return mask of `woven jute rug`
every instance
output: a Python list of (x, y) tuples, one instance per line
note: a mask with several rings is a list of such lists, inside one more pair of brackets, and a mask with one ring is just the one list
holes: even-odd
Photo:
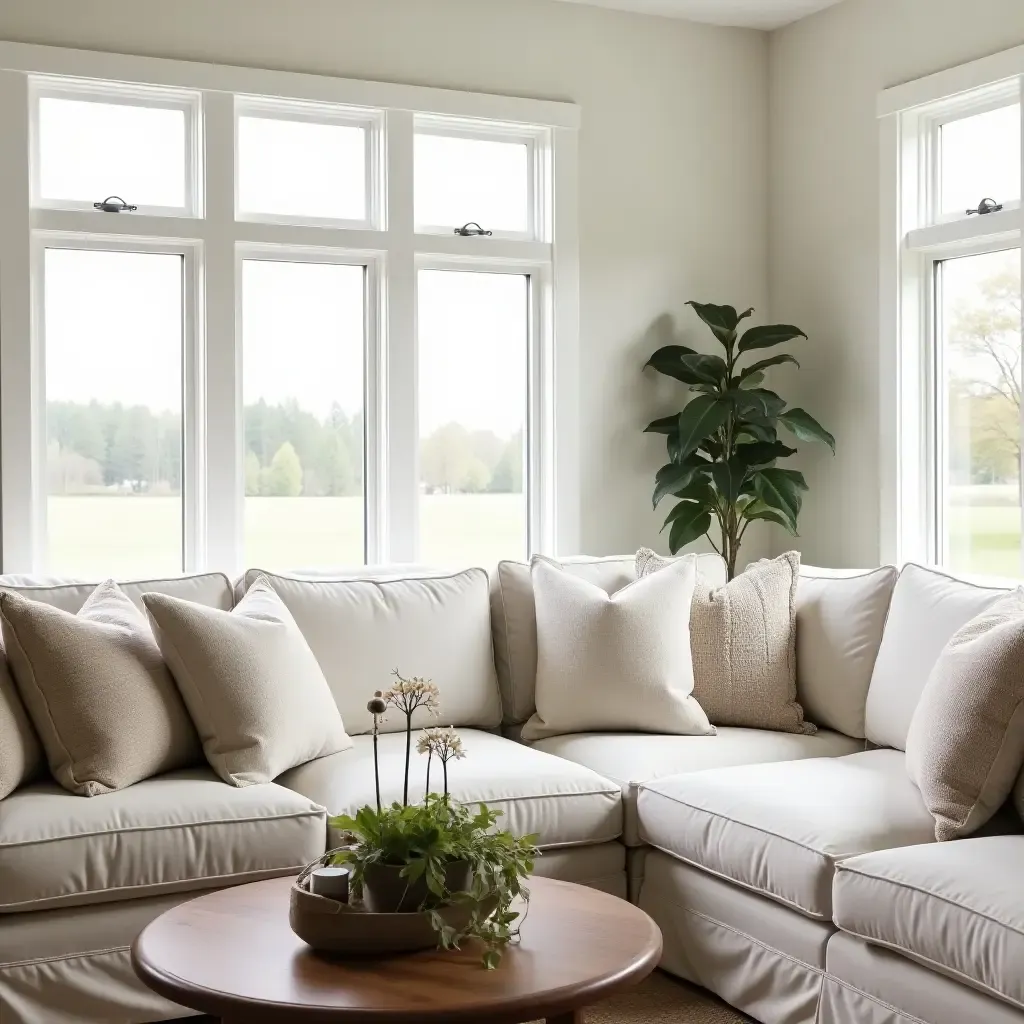
[(690, 986), (658, 971), (639, 985), (586, 1009), (584, 1013), (585, 1024), (753, 1024), (750, 1019), (702, 990)]

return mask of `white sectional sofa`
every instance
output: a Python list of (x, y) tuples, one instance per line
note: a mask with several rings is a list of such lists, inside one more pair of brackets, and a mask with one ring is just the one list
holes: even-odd
[[(354, 742), (353, 748), (291, 769), (272, 783), (234, 789), (201, 764), (92, 799), (69, 794), (42, 773), (0, 801), (0, 1018), (4, 1024), (58, 1024), (164, 1020), (188, 1013), (142, 988), (131, 972), (127, 948), (139, 929), (160, 912), (207, 889), (293, 872), (328, 848), (327, 814), (350, 811), (372, 799), (371, 743), (364, 701), (393, 668), (433, 677), (441, 688), (445, 719), (460, 729), (469, 755), (452, 769), (453, 795), (502, 808), (507, 827), (541, 835), (540, 873), (599, 887), (641, 903), (665, 932), (664, 969), (713, 990), (765, 1024), (1024, 1022), (1024, 898), (1018, 875), (1024, 852), (1021, 820), (1009, 810), (980, 837), (937, 845), (932, 820), (903, 766), (902, 744), (929, 665), (953, 631), (1002, 590), (979, 588), (918, 567), (841, 575), (805, 569), (798, 595), (799, 696), (819, 732), (811, 736), (722, 727), (714, 737), (588, 734), (517, 743), (519, 725), (532, 714), (537, 634), (528, 566), (504, 562), (495, 573), (442, 574), (360, 571), (357, 580), (271, 578), (321, 663)], [(247, 584), (212, 575), (127, 585), (130, 597), (157, 590), (228, 609)], [(0, 584), (75, 612), (93, 586), (0, 576)], [(633, 558), (571, 560), (571, 570), (612, 592), (633, 579)], [(385, 798), (397, 796), (404, 746), (399, 732), (380, 737)], [(702, 556), (702, 571), (721, 580), (721, 562)], [(0, 663), (0, 702), (11, 688)]]

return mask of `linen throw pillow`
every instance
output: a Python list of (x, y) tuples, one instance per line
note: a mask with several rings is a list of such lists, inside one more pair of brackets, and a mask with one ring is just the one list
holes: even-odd
[(113, 580), (98, 585), (76, 614), (9, 592), (0, 593), (0, 615), (5, 647), (15, 680), (40, 739), (54, 778), (70, 792), (88, 797), (115, 791), (160, 773), (200, 762), (198, 738), (144, 616)]
[(692, 698), (693, 676), (688, 632), (675, 627), (688, 616), (696, 576), (695, 557), (684, 558), (653, 578), (635, 581), (611, 595), (597, 585), (565, 571), (559, 564), (535, 555), (531, 565), (537, 623), (536, 711), (523, 727), (522, 738), (530, 741), (552, 735), (605, 730), (650, 732), (687, 735), (714, 735), (714, 730), (697, 701)]
[(985, 824), (1011, 794), (1024, 757), (1024, 592), (1019, 590), (973, 618), (952, 636), (931, 671), (911, 721), (906, 744), (906, 765), (910, 779), (916, 784), (935, 821), (936, 840), (943, 841), (967, 836)]
[(265, 577), (258, 578), (230, 613), (154, 592), (142, 596), (161, 650), (201, 736), (206, 759), (223, 780), (239, 787), (271, 781), (287, 769), (352, 746), (322, 670), (292, 616)]
[[(694, 676), (693, 695), (715, 725), (747, 727), (806, 734), (816, 733), (816, 727), (804, 721), (803, 709), (797, 700), (796, 675), (796, 596), (799, 573), (799, 552), (790, 552), (775, 559), (757, 561), (723, 587), (711, 588), (699, 573), (688, 617)], [(637, 553), (636, 568), (638, 579), (664, 570), (675, 563), (645, 548)]]

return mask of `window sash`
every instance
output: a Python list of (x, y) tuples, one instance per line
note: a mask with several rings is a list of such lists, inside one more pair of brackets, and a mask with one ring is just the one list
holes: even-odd
[[(383, 195), (386, 185), (383, 174), (383, 112), (328, 104), (277, 100), (264, 97), (236, 96), (234, 102), (235, 155), (234, 160), (235, 220), (269, 224), (374, 230), (383, 230)], [(363, 129), (365, 136), (364, 155), (366, 218), (350, 219), (282, 214), (243, 210), (240, 204), (239, 171), (239, 122), (242, 117), (282, 121), (292, 121)]]
[(34, 532), (34, 562), (39, 568), (60, 572), (60, 566), (50, 566), (47, 544), (47, 398), (45, 388), (45, 254), (47, 249), (65, 249), (163, 254), (179, 256), (183, 259), (182, 293), (182, 571), (197, 571), (205, 565), (206, 460), (202, 423), (206, 397), (201, 334), (198, 322), (198, 298), (202, 288), (202, 252), (195, 244), (170, 242), (160, 239), (130, 238), (37, 232), (32, 237), (33, 297), (35, 328), (30, 436), (33, 440), (33, 484), (31, 510)]
[[(572, 105), (254, 70), (0, 43), (0, 113), (11, 130), (0, 158), (0, 285), (8, 299), (0, 310), (0, 421), (3, 493), (27, 496), (3, 502), (3, 571), (39, 570), (46, 542), (38, 497), (45, 480), (40, 458), (39, 347), (34, 341), (38, 248), (54, 238), (103, 248), (164, 245), (187, 256), (186, 445), (186, 569), (242, 570), (244, 488), (240, 340), (240, 260), (254, 257), (352, 263), (366, 267), (365, 396), (366, 447), (365, 486), (367, 562), (417, 559), (416, 270), (421, 266), (529, 273), (531, 282), (528, 482), (531, 549), (572, 554), (578, 542), (576, 371), (578, 319), (577, 219), (575, 206), (577, 109)], [(109, 76), (119, 81), (88, 86), (102, 100), (189, 102), (194, 187), (191, 211), (152, 209), (116, 216), (99, 214), (84, 204), (34, 204), (28, 153), (34, 96), (66, 86), (71, 99), (86, 79)], [(367, 130), (370, 206), (368, 224), (236, 216), (236, 127), (238, 114), (358, 123)], [(418, 125), (529, 141), (534, 237), (464, 238), (416, 230), (413, 211), (413, 138)], [(550, 198), (557, 181), (560, 199), (557, 216)]]
[[(943, 124), (1019, 102), (1024, 125), (1024, 47), (888, 91), (880, 98), (881, 156), (881, 347), (880, 382), (881, 560), (897, 562), (913, 560), (942, 564), (948, 552), (944, 516), (943, 396), (941, 391), (937, 266), (942, 260), (1020, 247), (1024, 238), (1024, 208), (1019, 200), (1004, 202), (1004, 210), (983, 216), (941, 215), (939, 211), (939, 132)], [(985, 68), (999, 69), (989, 82), (984, 81)], [(964, 83), (959, 92), (948, 88), (954, 82)], [(1022, 192), (1024, 197), (1024, 163), (1022, 159)]]
[[(40, 101), (48, 98), (124, 106), (182, 111), (185, 123), (183, 177), (184, 181), (184, 202), (182, 206), (159, 206), (138, 204), (138, 213), (145, 215), (194, 218), (202, 216), (202, 139), (203, 135), (201, 95), (196, 91), (156, 88), (143, 85), (106, 83), (57, 78), (52, 76), (30, 76), (30, 171), (31, 207), (40, 209), (94, 212), (92, 203), (108, 197), (102, 195), (89, 200), (44, 198), (41, 193), (41, 160)], [(121, 197), (131, 204), (132, 196)]]

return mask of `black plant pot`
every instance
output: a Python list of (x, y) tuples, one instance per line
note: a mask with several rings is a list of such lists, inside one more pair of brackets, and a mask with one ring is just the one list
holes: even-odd
[[(401, 876), (403, 865), (376, 864), (367, 867), (363, 876), (362, 897), (366, 909), (372, 913), (412, 913), (417, 911), (430, 894), (424, 875), (412, 882)], [(467, 891), (472, 879), (472, 868), (467, 861), (453, 861), (446, 865), (444, 872), (445, 887), (450, 892)]]

